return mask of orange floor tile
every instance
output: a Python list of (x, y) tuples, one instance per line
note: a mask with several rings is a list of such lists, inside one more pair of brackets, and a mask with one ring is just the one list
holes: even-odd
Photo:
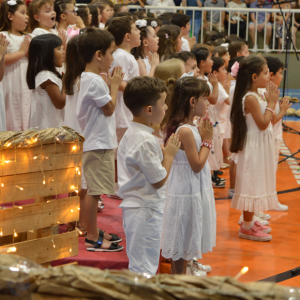
[[(289, 206), (289, 212), (269, 212), (272, 217), (269, 224), (272, 228), (272, 241), (268, 242), (255, 242), (247, 240), (239, 239), (238, 234), (239, 227), (238, 222), (240, 212), (230, 208), (230, 200), (216, 200), (217, 218), (217, 245), (213, 252), (204, 254), (201, 262), (212, 266), (211, 276), (234, 276), (245, 266), (249, 266), (249, 272), (239, 279), (244, 282), (257, 281), (266, 278), (291, 270), (300, 266), (300, 191), (284, 194), (278, 196), (280, 202)], [(300, 187), (295, 178), (287, 162), (278, 165), (277, 180), (277, 191), (280, 191)], [(292, 153), (296, 151), (300, 148), (300, 135), (288, 133), (284, 133), (284, 141)], [(215, 189), (215, 199), (227, 197), (229, 184), (229, 172), (227, 168), (222, 177), (227, 180), (225, 189)], [(278, 284), (300, 287), (300, 275)], [(290, 126), (300, 131), (300, 122), (287, 122), (286, 126)], [(166, 263), (162, 263), (161, 272), (170, 272), (170, 265)]]

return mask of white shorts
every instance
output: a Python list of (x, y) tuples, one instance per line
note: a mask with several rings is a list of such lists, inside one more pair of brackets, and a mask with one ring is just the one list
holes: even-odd
[(127, 208), (122, 207), (123, 215), (123, 225), (126, 237), (126, 250), (129, 261), (129, 269), (134, 272), (139, 273), (147, 273), (152, 275), (156, 274), (159, 264), (161, 243), (161, 239), (163, 218), (163, 213), (150, 208)]

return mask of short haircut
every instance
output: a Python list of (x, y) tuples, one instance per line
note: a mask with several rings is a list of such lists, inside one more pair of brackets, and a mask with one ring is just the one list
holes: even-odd
[(184, 62), (185, 62), (189, 59), (191, 59), (196, 60), (196, 59), (195, 55), (191, 52), (187, 51), (181, 51), (183, 52), (178, 52), (174, 54), (173, 53), (170, 57), (170, 59), (173, 58), (179, 59), (183, 61)]
[(233, 34), (229, 35), (225, 40), (225, 43), (229, 43), (229, 44), (234, 41), (238, 40), (242, 40), (240, 37), (235, 34)]
[(180, 28), (182, 27), (186, 27), (186, 25), (190, 22), (191, 18), (188, 15), (179, 13), (174, 13), (176, 14), (173, 14), (171, 21), (172, 24), (175, 25), (179, 26)]
[(116, 46), (118, 46), (122, 44), (125, 36), (128, 32), (130, 35), (131, 31), (131, 26), (133, 23), (134, 22), (132, 18), (130, 17), (116, 17), (118, 18), (114, 18), (110, 23), (107, 30), (114, 36), (116, 44)]
[(199, 66), (201, 62), (201, 61), (205, 61), (209, 56), (210, 53), (209, 50), (203, 47), (202, 47), (192, 50), (192, 52), (195, 56), (197, 61), (197, 65), (199, 68)]
[(164, 83), (161, 79), (145, 76), (139, 76), (141, 77), (136, 77), (130, 80), (127, 84), (123, 95), (125, 104), (131, 112), (132, 112), (133, 116), (139, 116), (143, 108), (149, 106), (155, 106), (158, 100), (160, 99), (161, 93), (166, 92), (167, 94), (167, 89)]
[(214, 46), (220, 46), (220, 45), (225, 43), (225, 39), (223, 38), (218, 38), (220, 39), (216, 39), (213, 43)]
[(242, 51), (242, 50), (247, 44), (246, 45), (245, 41), (241, 40), (236, 40), (232, 42), (229, 45), (228, 51), (231, 58), (232, 58), (236, 57), (238, 53)]
[(212, 72), (215, 71), (219, 72), (219, 70), (225, 63), (225, 62), (222, 58), (218, 57), (213, 57), (212, 59), (213, 61)]
[(107, 5), (113, 8), (114, 6), (113, 2), (109, 0), (92, 0), (90, 4), (97, 4), (95, 5), (102, 4), (103, 6), (107, 6)]
[(212, 35), (211, 34), (210, 40), (212, 41), (216, 41), (216, 40), (224, 38), (225, 40), (225, 33), (221, 32), (218, 32), (216, 33)]
[(228, 73), (231, 73), (232, 66), (233, 66), (235, 62), (239, 62), (238, 63), (244, 58), (246, 57), (242, 56), (238, 56), (240, 57), (236, 57), (232, 59), (229, 60), (231, 61), (229, 61), (227, 69)]
[(171, 21), (173, 13), (164, 13), (160, 15), (157, 18), (162, 21), (163, 25), (170, 25), (172, 24)]
[(80, 37), (78, 41), (78, 49), (79, 55), (85, 64), (91, 62), (95, 53), (100, 50), (103, 55), (104, 55), (111, 45), (114, 40), (114, 37), (108, 32), (107, 31), (94, 28), (87, 28), (84, 33), (80, 35)]
[(271, 72), (275, 75), (280, 69), (283, 69), (283, 65), (284, 67), (282, 60), (281, 62), (278, 58), (272, 57), (264, 57), (267, 63), (269, 70), (270, 74)]
[(227, 54), (227, 52), (228, 52), (226, 48), (222, 46), (216, 46), (218, 47), (214, 47), (214, 54), (215, 54), (217, 53), (219, 57), (221, 57)]
[(146, 14), (147, 16), (146, 10), (142, 9), (140, 10), (135, 10), (137, 11), (133, 12), (133, 16), (137, 17), (139, 19), (144, 19), (145, 17), (144, 15)]
[(127, 6), (128, 5), (121, 3), (117, 3), (119, 4), (115, 4), (114, 7), (114, 11), (115, 13), (120, 12), (121, 8), (125, 6), (126, 8)]

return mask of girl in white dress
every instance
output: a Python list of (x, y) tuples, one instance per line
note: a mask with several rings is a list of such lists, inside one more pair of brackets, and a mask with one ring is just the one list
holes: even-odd
[[(206, 113), (207, 105), (207, 97), (210, 93), (209, 86), (203, 81), (193, 77), (186, 77), (176, 80), (169, 108), (170, 112), (165, 129), (166, 135), (165, 142), (172, 133), (178, 133), (181, 143), (181, 147), (174, 159), (168, 181), (167, 191), (165, 203), (162, 239), (162, 257), (172, 258), (171, 269), (172, 274), (185, 274), (188, 261), (194, 258), (201, 258), (202, 254), (212, 250), (216, 242), (216, 215), (214, 195), (211, 182), (210, 169), (207, 160), (212, 145), (213, 131), (213, 125)], [(197, 121), (197, 125), (193, 122), (194, 118), (199, 116), (203, 117)]]
[(26, 4), (19, 0), (6, 0), (1, 4), (0, 23), (0, 29), (5, 36), (9, 43), (5, 57), (5, 73), (2, 84), (5, 103), (6, 124), (7, 130), (15, 131), (19, 131), (28, 129), (31, 98), (31, 94), (26, 82), (26, 75), (28, 64), (27, 54), (31, 37), (23, 33), (27, 26), (28, 20)]
[[(141, 44), (139, 47), (133, 48), (131, 52), (135, 57), (137, 61), (139, 66), (140, 76), (148, 76), (153, 77), (156, 66), (159, 64), (159, 57), (157, 53), (158, 49), (159, 38), (156, 35), (155, 31), (153, 27), (148, 25), (146, 20), (137, 20), (135, 23), (137, 27), (140, 31)], [(151, 59), (150, 61), (149, 55), (148, 57), (150, 51)]]
[(65, 100), (66, 96), (62, 88), (62, 81), (60, 73), (55, 69), (62, 66), (62, 42), (60, 38), (53, 34), (45, 34), (34, 37), (30, 44), (28, 57), (29, 63), (28, 62), (27, 81), (28, 86), (32, 91), (32, 96), (29, 126), (32, 127), (44, 128), (59, 127), (63, 125)]
[[(269, 82), (269, 70), (264, 58), (253, 56), (241, 60), (237, 74), (236, 86), (234, 94), (231, 112), (232, 134), (232, 140), (230, 149), (232, 153), (238, 152), (238, 160), (235, 193), (231, 203), (231, 207), (243, 211), (243, 222), (240, 227), (239, 236), (241, 238), (257, 241), (268, 241), (273, 237), (267, 233), (271, 233), (271, 228), (263, 225), (259, 222), (254, 220), (254, 213), (257, 213), (277, 208), (278, 204), (276, 189), (276, 176), (274, 151), (275, 143), (271, 121), (277, 101), (279, 97), (279, 91), (275, 85)], [(267, 88), (266, 102), (258, 94), (258, 88)]]

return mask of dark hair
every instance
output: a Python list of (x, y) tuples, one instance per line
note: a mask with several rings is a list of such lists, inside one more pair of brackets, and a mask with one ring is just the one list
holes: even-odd
[(225, 33), (221, 32), (217, 32), (217, 33), (212, 34), (210, 38), (210, 40), (214, 42), (219, 39), (224, 39), (225, 42)]
[(101, 14), (103, 10), (107, 5), (113, 8), (114, 6), (113, 2), (109, 0), (95, 0), (91, 1), (91, 4), (100, 5), (98, 4), (103, 5), (103, 8), (101, 12)]
[(190, 112), (190, 100), (193, 96), (196, 100), (201, 96), (209, 96), (210, 92), (210, 88), (206, 82), (193, 77), (183, 77), (174, 82), (174, 79), (168, 83), (173, 85), (172, 91), (170, 97), (169, 107), (166, 113), (165, 120), (166, 118), (166, 125), (164, 130), (166, 134), (165, 143), (171, 135), (171, 134), (175, 133), (180, 124), (189, 116)]
[(218, 57), (213, 57), (212, 59), (213, 61), (212, 72), (215, 71), (219, 72), (219, 70), (225, 63), (225, 62), (222, 58)]
[(131, 54), (137, 59), (141, 58), (145, 58), (143, 51), (143, 40), (148, 37), (149, 29), (152, 26), (140, 27), (137, 24), (137, 26), (140, 31), (140, 38), (141, 42), (140, 46), (136, 47), (131, 50)]
[(77, 13), (78, 16), (81, 17), (81, 18), (83, 22), (86, 27), (88, 27), (91, 25), (88, 22), (88, 16), (89, 18), (88, 10), (88, 6), (82, 5), (78, 5), (77, 8), (78, 8)]
[(247, 127), (243, 109), (242, 100), (246, 93), (250, 90), (252, 83), (252, 78), (253, 74), (259, 75), (262, 71), (263, 67), (266, 63), (264, 58), (257, 56), (251, 56), (242, 59), (239, 64), (239, 70), (237, 75), (235, 91), (234, 93), (232, 107), (230, 116), (230, 120), (232, 125), (232, 137), (231, 141), (230, 150), (233, 153), (243, 150), (246, 140)]
[(125, 6), (126, 8), (127, 6), (128, 5), (121, 3), (117, 3), (119, 4), (115, 4), (114, 7), (114, 13), (116, 13), (120, 12), (121, 8)]
[(242, 51), (242, 50), (246, 45), (245, 41), (241, 40), (235, 40), (237, 41), (232, 41), (229, 45), (228, 51), (231, 58), (232, 58), (236, 57), (239, 52)]
[(130, 80), (127, 84), (123, 95), (125, 104), (131, 112), (132, 112), (133, 116), (139, 116), (143, 108), (147, 106), (155, 106), (160, 97), (160, 93), (167, 92), (167, 89), (164, 83), (161, 79), (145, 76), (139, 76), (141, 77), (136, 77)]
[(63, 14), (65, 13), (67, 4), (71, 4), (74, 5), (73, 1), (71, 0), (59, 0), (54, 2), (54, 10), (56, 13), (56, 21), (59, 23), (61, 19), (61, 14)]
[(238, 56), (240, 57), (236, 57), (232, 59), (231, 58), (228, 64), (227, 69), (228, 73), (231, 73), (231, 69), (234, 63), (236, 62), (240, 62), (244, 57), (245, 56)]
[(271, 72), (275, 75), (280, 69), (283, 69), (283, 65), (284, 67), (282, 60), (281, 62), (278, 58), (272, 57), (264, 57), (267, 63), (269, 70), (270, 74)]
[(201, 62), (202, 61), (206, 61), (206, 60), (209, 56), (210, 53), (209, 50), (203, 47), (202, 47), (195, 49), (191, 51), (195, 56), (197, 61), (197, 62), (198, 69)]
[[(8, 13), (15, 14), (16, 11), (18, 10), (19, 6), (23, 5), (27, 6), (26, 5), (23, 1), (19, 0), (15, 1), (17, 2), (17, 4), (12, 6), (7, 4), (7, 1), (9, 0), (4, 0), (6, 1), (2, 2), (0, 10), (0, 31), (10, 31), (11, 29), (11, 22), (8, 18)], [(23, 34), (25, 33), (21, 32), (19, 33)]]
[(207, 31), (204, 36), (203, 43), (203, 44), (207, 44), (208, 41), (211, 40), (211, 37), (217, 34), (217, 31)]
[(173, 13), (164, 13), (160, 15), (156, 18), (160, 20), (162, 20), (160, 21), (164, 24), (162, 25), (170, 25), (172, 24), (171, 21)]
[(92, 19), (90, 24), (89, 26), (97, 28), (99, 28), (99, 17), (98, 19), (99, 14), (98, 10), (99, 10), (98, 6), (97, 6), (94, 4), (90, 4), (89, 6), (88, 4), (89, 11), (90, 9), (90, 14), (92, 15)]
[(79, 57), (78, 50), (78, 41), (80, 36), (78, 35), (69, 40), (66, 52), (66, 71), (63, 79), (63, 83), (66, 95), (73, 95), (74, 93), (73, 87), (77, 78), (78, 78), (85, 69), (85, 65), (81, 58)]
[(181, 33), (181, 28), (175, 25), (164, 25), (158, 30), (157, 35), (159, 38), (159, 44), (158, 53), (161, 60), (165, 60), (169, 58), (170, 56), (171, 55), (177, 52), (176, 49), (176, 40)]
[(216, 39), (213, 43), (213, 46), (221, 46), (221, 44), (225, 43), (225, 39), (223, 38), (218, 38), (220, 39)]
[[(146, 22), (147, 20), (147, 25), (150, 26), (151, 26), (155, 29), (155, 28), (163, 26), (163, 23), (160, 19), (156, 18), (145, 18)], [(158, 26), (152, 26), (153, 22), (152, 24), (153, 21), (155, 21), (157, 25)]]
[(222, 46), (218, 46), (214, 47), (214, 54), (215, 54), (217, 53), (219, 57), (221, 57), (227, 54), (227, 52), (228, 52), (226, 48)]
[(225, 39), (225, 43), (229, 43), (229, 44), (234, 41), (239, 40), (243, 40), (235, 34), (232, 34), (230, 35)]
[(79, 55), (82, 59), (85, 64), (91, 62), (95, 53), (95, 52), (100, 51), (102, 55), (105, 55), (106, 51), (110, 48), (111, 45), (114, 40), (114, 37), (108, 32), (107, 31), (94, 28), (93, 29), (92, 27), (87, 29), (84, 33), (80, 35), (78, 42), (78, 51)]
[(108, 31), (114, 36), (116, 44), (116, 46), (118, 46), (122, 44), (125, 36), (128, 32), (130, 35), (131, 31), (131, 26), (133, 23), (133, 19), (130, 17), (117, 17), (119, 18), (114, 18), (111, 22), (108, 27)]
[(51, 6), (53, 5), (53, 1), (51, 0), (33, 0), (29, 5), (28, 9), (29, 23), (29, 27), (32, 32), (35, 28), (39, 27), (39, 22), (36, 20), (35, 20), (34, 16), (39, 13), (40, 9), (45, 5), (48, 4)]
[(183, 52), (178, 52), (174, 54), (173, 54), (169, 57), (170, 59), (173, 58), (179, 59), (183, 61), (184, 62), (185, 62), (189, 59), (193, 59), (196, 60), (196, 59), (195, 55), (191, 52), (187, 51), (181, 51)]
[(189, 23), (191, 19), (190, 16), (189, 16), (185, 14), (180, 13), (177, 13), (173, 14), (171, 21), (172, 24), (175, 25), (179, 26), (180, 28), (182, 27), (186, 27), (188, 23)]
[(62, 78), (61, 74), (56, 70), (55, 63), (54, 49), (62, 45), (62, 41), (57, 35), (51, 34), (43, 34), (33, 38), (30, 43), (28, 54), (28, 66), (26, 78), (29, 89), (35, 89), (35, 78), (38, 73), (42, 71), (49, 71), (55, 74), (58, 78)]
[(144, 14), (147, 12), (143, 9), (139, 10), (136, 10), (133, 14), (133, 16), (137, 17), (139, 19), (144, 19), (145, 18)]
[(132, 19), (132, 16), (130, 12), (117, 12), (116, 14), (115, 12), (112, 18), (121, 17), (131, 17)]

